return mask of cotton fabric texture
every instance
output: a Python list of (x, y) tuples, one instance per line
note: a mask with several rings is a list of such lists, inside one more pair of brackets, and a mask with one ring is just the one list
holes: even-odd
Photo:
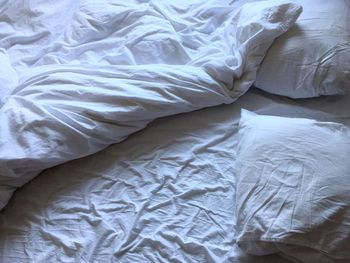
[(350, 130), (342, 124), (330, 122), (320, 122), (315, 120), (298, 118), (288, 118), (254, 114), (243, 110), (239, 126), (239, 134), (240, 138), (238, 146), (236, 168), (237, 175), (236, 194), (237, 240), (239, 245), (245, 252), (257, 255), (280, 253), (296, 262), (350, 262), (350, 163), (348, 159), (350, 155)]
[(254, 86), (270, 93), (295, 98), (306, 98), (315, 97), (323, 95), (339, 95), (348, 92), (350, 87), (350, 2), (346, 0), (322, 1), (324, 0), (298, 0), (294, 3), (302, 4), (304, 10), (297, 22), (290, 31), (276, 40), (269, 50), (258, 72), (257, 79)]
[[(246, 92), (255, 80), (256, 72), (268, 48), (275, 38), (286, 32), (295, 22), (302, 10), (300, 6), (292, 3), (276, 1), (265, 1), (236, 8), (216, 8), (209, 2), (198, 1), (185, 10), (169, 2), (157, 1), (142, 3), (119, 1), (61, 1), (58, 14), (44, 17), (55, 11), (46, 0), (44, 5), (7, 5), (5, 19), (14, 27), (1, 27), (1, 35), (7, 36), (0, 43), (5, 46), (9, 64), (18, 74), (18, 84), (9, 96), (3, 97), (0, 112), (0, 209), (4, 207), (14, 191), (46, 168), (95, 153), (114, 143), (124, 140), (128, 135), (141, 129), (156, 118), (232, 102)], [(35, 16), (33, 22), (28, 29), (27, 20)], [(26, 33), (25, 42), (16, 35)]]

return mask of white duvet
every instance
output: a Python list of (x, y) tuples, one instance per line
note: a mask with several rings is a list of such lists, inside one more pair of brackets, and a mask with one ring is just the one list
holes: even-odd
[(145, 127), (152, 120), (159, 117), (235, 101), (240, 95), (244, 94), (255, 80), (256, 71), (268, 48), (274, 39), (289, 29), (301, 12), (301, 7), (294, 4), (277, 1), (266, 1), (244, 5), (240, 10), (216, 1), (193, 1), (189, 4), (183, 1), (84, 1), (29, 1), (24, 4), (20, 1), (5, 1), (0, 7), (0, 54), (2, 66), (0, 70), (1, 105), (0, 118), (0, 209), (4, 207), (16, 188), (27, 182), (44, 169), (67, 161), (89, 155), (123, 139), (130, 134)]

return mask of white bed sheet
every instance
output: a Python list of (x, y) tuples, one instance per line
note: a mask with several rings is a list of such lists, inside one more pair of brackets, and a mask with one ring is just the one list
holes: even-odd
[[(6, 4), (0, 15), (0, 53), (5, 59), (2, 65), (5, 70), (0, 76), (8, 85), (0, 87), (0, 210), (4, 207), (16, 188), (22, 186), (47, 168), (95, 153), (145, 127), (148, 123), (157, 118), (217, 105), (232, 103), (247, 91), (254, 81), (258, 67), (273, 40), (285, 32), (292, 26), (302, 10), (301, 6), (282, 1), (265, 1), (247, 4), (239, 8), (216, 1), (191, 1), (186, 4), (181, 1), (121, 1), (105, 0), (101, 1), (87, 0), (76, 1), (62, 0), (59, 5), (56, 1), (34, 0), (22, 5), (20, 0)], [(7, 91), (9, 96), (1, 97)]]
[(341, 97), (324, 97), (316, 99), (296, 101), (271, 95), (252, 89), (235, 104), (217, 107), (161, 119), (154, 122), (146, 129), (133, 135), (124, 142), (114, 145), (95, 155), (49, 169), (17, 192), (0, 216), (0, 262), (286, 262), (277, 255), (259, 258), (243, 255), (235, 244), (235, 217), (234, 213), (235, 179), (234, 169), (235, 159), (235, 146), (237, 142), (237, 127), (240, 109), (243, 108), (263, 114), (305, 117), (342, 122), (350, 127), (349, 96)]
[[(280, 114), (284, 116), (312, 117), (317, 119), (350, 122), (346, 99), (324, 98), (298, 103), (252, 90), (233, 105), (223, 106), (157, 120), (146, 129), (133, 135), (125, 141), (94, 155), (49, 169), (19, 190), (0, 214), (0, 262), (182, 262), (285, 262), (277, 256), (259, 258), (243, 255), (235, 244), (234, 208), (235, 184), (234, 168), (239, 112), (242, 107), (265, 114)], [(80, 37), (69, 31), (50, 22), (60, 20), (64, 24), (68, 24), (80, 1), (44, 1), (38, 0), (29, 2), (15, 1), (4, 1), (0, 9), (11, 7), (5, 11), (15, 15), (5, 17), (1, 24), (7, 33), (0, 38), (0, 46), (5, 48), (13, 66), (19, 73), (31, 67), (70, 62), (74, 64), (83, 64), (95, 59), (97, 64), (136, 64), (123, 55), (125, 51), (122, 45), (108, 44), (102, 59), (95, 55), (101, 51), (96, 43), (100, 36), (90, 32), (90, 45), (77, 45), (74, 41)], [(7, 79), (8, 88), (15, 87), (19, 80), (9, 68), (2, 76), (15, 76)], [(247, 1), (217, 1), (207, 3), (240, 4)], [(101, 10), (99, 23), (103, 24), (106, 8), (99, 6)], [(50, 6), (54, 2), (61, 12), (51, 12)], [(39, 14), (34, 24), (28, 23), (33, 14)], [(12, 91), (1, 89), (1, 97)], [(86, 3), (99, 5), (100, 2), (91, 0)], [(177, 25), (177, 17), (171, 17), (172, 22)], [(148, 50), (139, 49), (140, 53), (147, 54)], [(185, 60), (180, 51), (178, 59)], [(109, 52), (121, 56), (108, 56)], [(74, 42), (65, 45), (67, 39)], [(22, 15), (23, 8), (29, 11)], [(146, 2), (141, 0), (128, 3)], [(84, 25), (86, 21), (77, 19)], [(187, 2), (179, 0), (175, 3)]]

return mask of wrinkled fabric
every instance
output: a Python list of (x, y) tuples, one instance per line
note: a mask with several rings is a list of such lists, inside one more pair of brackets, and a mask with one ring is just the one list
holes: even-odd
[(303, 5), (303, 12), (295, 25), (285, 34), (277, 39), (269, 50), (258, 72), (255, 86), (267, 92), (293, 98), (309, 98), (324, 95), (340, 95), (349, 92), (350, 82), (350, 2), (346, 0), (327, 1), (321, 0), (297, 0), (293, 1)]
[[(283, 260), (279, 255), (255, 256), (244, 254), (236, 244), (235, 195), (236, 176), (235, 172), (236, 148), (238, 142), (237, 129), (240, 118), (240, 109), (245, 108), (260, 114), (277, 114), (287, 117), (306, 117), (326, 121), (340, 121), (350, 126), (350, 114), (349, 110), (350, 94), (345, 97), (323, 97), (318, 99), (293, 101), (277, 96), (273, 96), (255, 89), (251, 89), (233, 104), (209, 108), (189, 113), (158, 119), (141, 131), (130, 136), (122, 142), (111, 146), (97, 154), (54, 167), (47, 170), (17, 191), (0, 215), (0, 262), (28, 263), (33, 262), (123, 262), (175, 262), (187, 263), (192, 262), (283, 263), (291, 261)], [(302, 258), (299, 250), (294, 252), (292, 256)]]
[(333, 122), (322, 122), (310, 119), (281, 117), (255, 114), (247, 111), (242, 111), (242, 115), (239, 125), (239, 139), (236, 163), (237, 174), (236, 189), (237, 241), (240, 247), (248, 253), (259, 255), (266, 255), (280, 252), (297, 262), (317, 262), (324, 263), (335, 262), (344, 263), (350, 261), (350, 164), (348, 160), (350, 153), (350, 130), (342, 124)]
[[(122, 141), (128, 135), (145, 127), (148, 123), (156, 118), (225, 103), (231, 103), (247, 91), (254, 81), (257, 69), (272, 41), (291, 27), (301, 12), (301, 7), (292, 3), (282, 3), (278, 1), (266, 1), (244, 5), (239, 9), (221, 6), (212, 2), (197, 2), (186, 6), (179, 3), (172, 4), (162, 1), (138, 2), (88, 1), (64, 1), (57, 3), (40, 1), (23, 4), (19, 1), (4, 6), (0, 18), (3, 24), (0, 45), (6, 51), (14, 70), (18, 73), (18, 84), (11, 94), (2, 98), (3, 105), (0, 111), (0, 208), (4, 207), (15, 189), (27, 182), (44, 169), (75, 159), (95, 153), (114, 143)], [(59, 10), (53, 9), (56, 4)]]

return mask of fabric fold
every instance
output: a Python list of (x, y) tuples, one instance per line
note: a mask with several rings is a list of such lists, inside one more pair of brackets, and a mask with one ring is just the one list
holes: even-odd
[[(99, 64), (95, 61), (85, 64), (74, 59), (69, 63), (58, 64), (56, 63), (31, 67), (21, 74), (20, 83), (12, 95), (5, 98), (5, 102), (0, 111), (0, 187), (1, 194), (0, 208), (4, 207), (15, 189), (23, 185), (44, 169), (75, 159), (95, 153), (114, 143), (119, 142), (131, 134), (145, 127), (148, 123), (157, 118), (233, 102), (246, 92), (254, 81), (257, 69), (272, 41), (291, 27), (301, 12), (301, 7), (292, 3), (282, 3), (278, 1), (264, 1), (245, 5), (239, 10), (230, 10), (219, 28), (213, 31), (196, 51), (191, 50), (191, 60), (182, 65), (160, 63), (162, 56), (169, 58), (171, 51), (177, 57), (177, 49), (173, 49), (176, 36), (169, 43), (166, 35), (165, 39), (162, 24), (158, 32), (154, 27), (151, 34), (138, 41), (138, 51), (150, 46), (155, 53), (148, 57), (140, 53), (144, 58), (140, 65), (111, 65)], [(138, 26), (146, 27), (133, 16), (135, 22), (134, 29)], [(123, 31), (123, 38), (133, 37), (131, 32)], [(140, 11), (140, 19), (149, 19)], [(199, 34), (193, 33), (193, 42)], [(159, 48), (154, 51), (156, 41)], [(130, 48), (132, 53), (136, 48)], [(166, 18), (161, 18), (167, 23)]]

